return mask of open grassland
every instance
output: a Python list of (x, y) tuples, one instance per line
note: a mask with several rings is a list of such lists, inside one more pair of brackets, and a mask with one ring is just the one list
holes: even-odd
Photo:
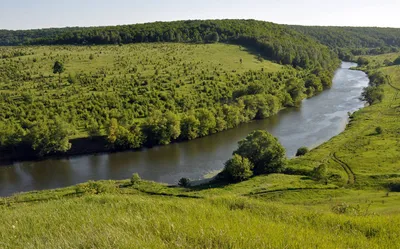
[(144, 195), (125, 195), (103, 194), (86, 196), (79, 198), (57, 200), (32, 204), (19, 204), (17, 213), (12, 207), (2, 208), (0, 216), (2, 221), (0, 240), (3, 248), (172, 248), (315, 248), (398, 248), (400, 244), (398, 237), (400, 216), (347, 216), (307, 210), (304, 208), (257, 201), (246, 198), (215, 198), (204, 200), (170, 197), (152, 197)]

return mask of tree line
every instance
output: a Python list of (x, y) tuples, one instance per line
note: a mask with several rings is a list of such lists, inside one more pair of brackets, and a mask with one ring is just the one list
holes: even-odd
[(314, 66), (329, 68), (335, 63), (336, 57), (329, 49), (310, 38), (301, 34), (293, 29), (285, 26), (262, 21), (250, 20), (194, 20), (192, 21), (158, 22), (142, 24), (100, 27), (78, 28), (80, 27), (67, 28), (11, 31), (7, 30), (0, 30), (0, 45), (58, 45), (62, 44), (81, 45), (106, 44), (120, 44), (154, 42), (211, 43), (215, 42), (234, 43), (255, 49), (263, 55), (280, 63), (307, 68)]
[(398, 28), (359, 27), (340, 27), (318, 26), (308, 26), (290, 25), (290, 27), (297, 31), (313, 38), (323, 44), (327, 46), (338, 54), (341, 59), (346, 60), (353, 60), (354, 56), (367, 55), (374, 55), (394, 52), (398, 52), (400, 47), (400, 29)]

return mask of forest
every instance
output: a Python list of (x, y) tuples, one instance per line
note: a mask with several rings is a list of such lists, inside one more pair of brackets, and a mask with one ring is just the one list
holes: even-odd
[(297, 31), (313, 38), (323, 44), (327, 46), (338, 54), (341, 59), (346, 60), (354, 60), (354, 56), (367, 55), (375, 55), (389, 53), (398, 52), (400, 47), (400, 28), (363, 27), (340, 27), (318, 26), (307, 26), (291, 25), (290, 27)]
[[(0, 48), (0, 103), (2, 111), (0, 118), (1, 135), (0, 146), (3, 150), (16, 151), (22, 146), (33, 149), (37, 157), (71, 150), (71, 139), (89, 137), (103, 137), (111, 150), (133, 149), (148, 146), (168, 144), (174, 141), (190, 140), (235, 127), (242, 123), (269, 117), (285, 107), (298, 106), (302, 100), (330, 87), (333, 74), (339, 63), (337, 57), (324, 46), (286, 27), (270, 23), (254, 21), (223, 20), (219, 21), (201, 21), (158, 23), (112, 27), (23, 31), (8, 31), (3, 34), (12, 34), (20, 40), (6, 43), (37, 44), (33, 46), (8, 46)], [(34, 36), (39, 31), (41, 39), (27, 39)], [(3, 38), (3, 42), (15, 39)], [(115, 33), (119, 38), (114, 40)]]

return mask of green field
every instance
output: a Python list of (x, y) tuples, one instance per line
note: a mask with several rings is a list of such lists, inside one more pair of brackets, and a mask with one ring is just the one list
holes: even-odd
[[(168, 186), (152, 182), (140, 181), (133, 184), (128, 181), (113, 181), (91, 182), (68, 188), (22, 194), (0, 199), (0, 245), (4, 248), (142, 248), (356, 248), (400, 248), (400, 218), (400, 196), (399, 192), (400, 178), (400, 94), (396, 88), (400, 88), (400, 66), (383, 67), (379, 64), (387, 55), (369, 58), (380, 71), (391, 77), (391, 84), (382, 85), (385, 96), (382, 102), (366, 107), (352, 115), (351, 121), (345, 131), (302, 157), (290, 160), (288, 167), (292, 174), (273, 174), (254, 177), (247, 181), (235, 184), (216, 182), (200, 186), (184, 188)], [(322, 163), (328, 166), (328, 181), (315, 181), (306, 173)], [(383, 129), (381, 135), (375, 132), (377, 125)], [(292, 172), (303, 172), (307, 175), (296, 174)]]

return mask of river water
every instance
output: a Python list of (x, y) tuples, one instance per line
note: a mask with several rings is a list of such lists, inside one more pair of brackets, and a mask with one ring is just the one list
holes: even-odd
[(138, 151), (82, 156), (65, 159), (51, 159), (42, 161), (22, 162), (0, 168), (0, 196), (6, 196), (17, 192), (64, 187), (91, 180), (110, 179), (126, 179), (136, 172), (144, 179), (174, 184), (181, 178), (200, 179), (205, 175), (223, 168), (223, 164), (237, 147), (237, 142), (247, 136), (251, 131), (259, 129), (266, 129), (279, 139), (286, 149), (288, 157), (293, 157), (299, 147), (303, 146), (312, 147), (317, 146), (343, 131), (348, 121), (348, 112), (353, 112), (363, 107), (364, 103), (359, 98), (363, 88), (368, 85), (369, 80), (366, 74), (360, 71), (349, 70), (356, 63), (343, 62), (340, 69), (335, 73), (332, 88), (323, 92), (316, 96), (303, 101), (301, 108), (295, 108), (283, 110), (277, 115), (268, 119), (251, 122), (230, 130), (199, 139)]

